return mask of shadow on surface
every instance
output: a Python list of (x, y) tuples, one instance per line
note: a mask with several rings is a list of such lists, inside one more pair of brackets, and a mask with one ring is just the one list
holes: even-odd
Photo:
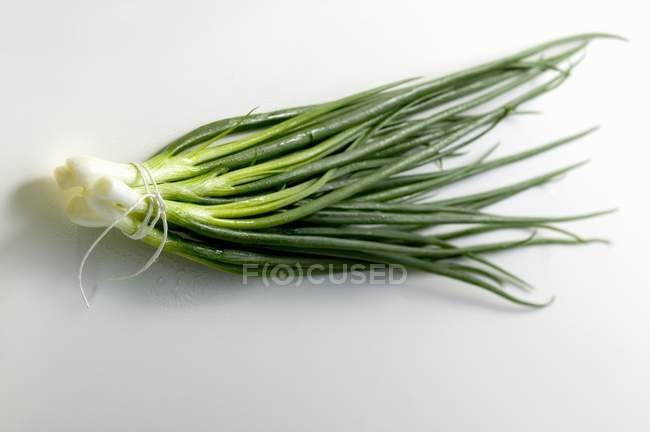
[[(36, 284), (45, 290), (60, 289), (62, 294), (77, 296), (81, 302), (77, 277), (79, 264), (88, 247), (102, 230), (77, 227), (69, 222), (63, 211), (64, 196), (52, 179), (42, 178), (22, 184), (13, 193), (8, 204), (12, 225), (17, 227), (0, 246), (0, 261), (10, 269), (12, 274), (22, 274), (24, 280), (37, 277), (48, 282), (46, 286)], [(109, 279), (131, 273), (146, 261), (154, 250), (141, 243), (133, 241), (116, 232), (108, 235), (95, 250), (88, 262), (84, 276), (85, 287), (90, 294), (92, 303), (108, 296), (113, 297), (115, 302), (137, 302), (142, 304), (179, 306), (208, 302), (220, 297), (223, 292), (235, 287), (239, 288), (241, 279), (237, 276), (222, 274), (202, 267), (179, 257), (164, 255), (148, 272), (135, 278), (122, 281), (113, 281)], [(17, 284), (7, 284), (4, 289), (18, 289)]]

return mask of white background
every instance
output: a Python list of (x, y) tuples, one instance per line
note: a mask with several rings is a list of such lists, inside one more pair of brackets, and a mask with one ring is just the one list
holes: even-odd
[[(511, 431), (650, 431), (650, 298), (648, 282), (648, 76), (649, 32), (641, 2), (452, 2), (304, 1), (162, 2), (153, 0), (105, 2), (59, 1), (3, 1), (0, 13), (0, 171), (0, 431), (19, 431)], [(529, 192), (496, 209), (507, 214), (560, 214), (618, 206), (618, 214), (569, 226), (583, 234), (611, 237), (612, 246), (531, 249), (498, 255), (498, 261), (559, 299), (548, 309), (533, 312), (512, 307), (484, 293), (434, 276), (414, 275), (403, 287), (360, 286), (242, 287), (239, 280), (166, 255), (141, 278), (120, 282), (107, 280), (143, 263), (152, 250), (114, 233), (94, 256), (88, 278), (98, 284), (90, 311), (83, 306), (76, 282), (78, 260), (98, 232), (73, 227), (63, 218), (49, 173), (69, 155), (90, 154), (118, 161), (140, 160), (185, 130), (216, 118), (243, 113), (256, 106), (267, 109), (320, 101), (407, 76), (443, 74), (557, 36), (592, 30), (620, 33), (632, 39), (629, 44), (606, 41), (594, 42), (585, 61), (565, 86), (527, 106), (545, 113), (506, 121), (487, 141), (501, 141), (500, 153), (523, 149), (600, 123), (599, 133), (546, 156), (461, 185), (452, 192), (495, 186), (589, 157), (593, 162), (560, 182)]]

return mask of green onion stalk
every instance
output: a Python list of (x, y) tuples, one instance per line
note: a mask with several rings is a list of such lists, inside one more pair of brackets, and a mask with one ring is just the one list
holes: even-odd
[[(116, 228), (134, 239), (222, 271), (242, 273), (249, 264), (266, 268), (279, 264), (301, 270), (316, 266), (336, 271), (371, 267), (377, 264), (398, 264), (414, 270), (440, 275), (482, 288), (516, 304), (539, 307), (549, 303), (531, 301), (509, 289), (510, 285), (527, 290), (531, 285), (486, 258), (495, 252), (548, 244), (573, 245), (605, 241), (600, 239), (584, 239), (556, 225), (561, 223), (607, 214), (607, 210), (567, 216), (510, 216), (491, 213), (486, 208), (522, 192), (557, 179), (581, 165), (575, 163), (510, 185), (442, 200), (430, 200), (430, 196), (452, 184), (550, 151), (590, 134), (594, 128), (525, 151), (493, 159), (491, 150), (451, 169), (444, 163), (466, 154), (473, 143), (511, 116), (527, 113), (520, 106), (564, 83), (580, 60), (587, 45), (596, 39), (616, 36), (595, 33), (572, 36), (547, 42), (508, 56), (435, 79), (406, 79), (328, 102), (218, 120), (188, 132), (142, 163), (116, 163), (89, 157), (70, 158), (54, 172), (60, 188), (76, 191), (66, 210), (71, 221), (83, 226)], [(526, 234), (517, 239), (495, 242), (477, 241), (476, 236), (500, 230), (521, 230)]]

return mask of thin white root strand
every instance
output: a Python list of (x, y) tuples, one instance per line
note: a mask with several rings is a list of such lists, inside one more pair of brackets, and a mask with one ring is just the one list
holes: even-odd
[[(137, 276), (143, 273), (147, 270), (154, 264), (161, 254), (168, 239), (168, 226), (166, 210), (166, 205), (153, 176), (149, 170), (144, 165), (137, 163), (133, 163), (142, 179), (145, 189), (145, 194), (138, 198), (136, 202), (121, 215), (114, 220), (97, 238), (91, 245), (86, 252), (80, 263), (78, 275), (79, 285), (81, 294), (87, 308), (91, 306), (83, 284), (83, 272), (87, 261), (93, 251), (112, 229), (116, 227), (122, 222), (148, 198), (150, 201), (145, 218), (134, 234), (124, 234), (133, 239), (141, 239), (150, 234), (159, 220), (162, 220), (163, 230), (163, 236), (155, 252), (149, 259), (139, 270), (132, 274), (115, 278), (111, 278), (111, 280), (126, 280)], [(153, 211), (153, 207), (156, 207), (156, 215), (151, 222), (151, 218)], [(151, 193), (150, 185), (154, 186)]]

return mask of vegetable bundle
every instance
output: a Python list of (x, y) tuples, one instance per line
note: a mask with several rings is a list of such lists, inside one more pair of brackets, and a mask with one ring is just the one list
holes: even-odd
[[(242, 272), (246, 265), (283, 265), (302, 270), (319, 263), (334, 271), (346, 271), (351, 265), (394, 264), (459, 280), (489, 291), (515, 303), (530, 306), (544, 306), (508, 291), (506, 284), (528, 289), (527, 283), (485, 258), (491, 252), (548, 244), (579, 244), (591, 242), (560, 228), (555, 224), (596, 216), (607, 212), (565, 216), (503, 216), (484, 211), (488, 206), (559, 177), (581, 164), (574, 164), (503, 187), (448, 199), (428, 200), (428, 196), (454, 183), (546, 152), (589, 134), (590, 129), (522, 152), (495, 159), (487, 152), (466, 163), (448, 169), (443, 162), (462, 156), (470, 145), (509, 116), (523, 113), (519, 106), (557, 87), (568, 78), (582, 52), (593, 39), (613, 36), (602, 34), (582, 34), (545, 43), (503, 58), (432, 80), (407, 79), (329, 102), (219, 120), (192, 130), (143, 163), (114, 163), (91, 157), (72, 158), (54, 171), (59, 187), (76, 191), (66, 210), (71, 221), (83, 226), (117, 228), (131, 237), (222, 271)], [(506, 229), (533, 232), (524, 239), (485, 243), (472, 239), (482, 234)], [(537, 232), (553, 232), (554, 236), (539, 236)]]

